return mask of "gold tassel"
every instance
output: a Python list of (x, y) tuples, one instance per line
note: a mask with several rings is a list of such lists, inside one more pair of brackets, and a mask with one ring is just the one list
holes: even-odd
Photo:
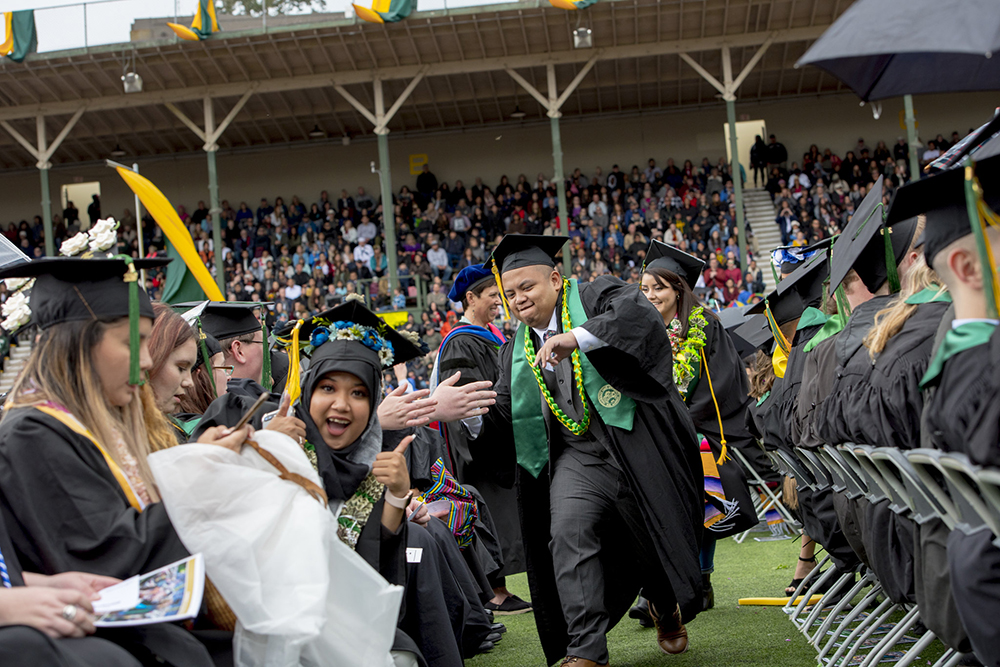
[(722, 465), (729, 460), (727, 446), (727, 442), (724, 435), (723, 425), (720, 412), (715, 394), (713, 385), (703, 347), (699, 349), (708, 381), (719, 425), (720, 431), (721, 452), (719, 457), (716, 461), (717, 465)]
[(495, 260), (491, 260), (491, 268), (494, 278), (499, 290), (502, 303), (504, 309), (505, 319), (510, 319), (508, 303), (502, 284), (501, 277)]
[(299, 336), (300, 328), (304, 324), (304, 320), (299, 319), (296, 323), (292, 331), (291, 344), (289, 354), (289, 369), (286, 384), (286, 391), (289, 396), (291, 406), (299, 399), (301, 393), (300, 380), (300, 357)]

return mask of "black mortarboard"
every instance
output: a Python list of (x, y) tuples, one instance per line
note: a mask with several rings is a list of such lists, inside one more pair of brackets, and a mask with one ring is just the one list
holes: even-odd
[[(843, 281), (852, 267), (870, 292), (875, 293), (886, 281), (889, 274), (883, 224), (882, 187), (883, 179), (881, 175), (863, 200), (833, 247), (830, 274), (830, 291), (834, 291)], [(896, 268), (910, 247), (917, 222), (913, 219), (901, 222), (890, 229), (889, 236)]]
[(718, 318), (724, 329), (729, 330), (735, 329), (748, 321), (753, 316), (747, 316), (746, 312), (752, 307), (748, 305), (747, 306), (731, 307), (726, 308), (717, 313)]
[(971, 155), (976, 160), (982, 160), (1000, 154), (1000, 109), (996, 109), (992, 119), (959, 141), (947, 151), (926, 166), (924, 170), (930, 173), (936, 173), (956, 167), (967, 157)]
[[(924, 231), (924, 254), (930, 265), (938, 253), (953, 242), (972, 233), (966, 200), (965, 185), (965, 167), (956, 167), (906, 185), (898, 189), (889, 210), (887, 224), (892, 225), (921, 214), (927, 215)], [(975, 163), (975, 174), (983, 190), (983, 197), (986, 204), (995, 211), (1000, 211), (1000, 155)]]
[(705, 266), (704, 261), (667, 244), (653, 240), (647, 251), (643, 271), (649, 268), (661, 268), (675, 273), (687, 283), (690, 288), (694, 289)]
[(139, 270), (163, 267), (170, 263), (170, 258), (137, 260), (117, 258), (87, 259), (73, 257), (39, 258), (28, 263), (15, 263), (0, 270), (0, 278), (35, 278), (30, 304), (33, 323), (43, 330), (62, 323), (93, 320), (110, 321), (129, 318), (129, 343), (130, 347), (129, 384), (136, 386), (143, 383), (140, 365), (140, 344), (139, 317), (156, 318), (149, 296), (139, 285)]
[[(221, 341), (251, 333), (262, 329), (261, 322), (254, 312), (264, 304), (257, 302), (225, 302), (219, 301), (207, 303), (200, 316), (202, 330)], [(174, 304), (177, 308), (186, 309), (198, 306), (201, 302)]]
[[(66, 322), (96, 319), (107, 321), (128, 317), (130, 313), (129, 281), (125, 280), (129, 269), (127, 263), (120, 259), (90, 259), (60, 257), (38, 259), (29, 262), (16, 264), (0, 269), (0, 278), (36, 278), (31, 297), (32, 323), (43, 329)], [(138, 316), (154, 318), (154, 313), (150, 299), (143, 289), (138, 289)], [(133, 260), (135, 270), (165, 267), (171, 260), (165, 258)]]
[(736, 348), (741, 357), (744, 358), (767, 346), (773, 338), (773, 334), (768, 323), (766, 315), (758, 314), (752, 316), (744, 323), (729, 332)]
[(779, 263), (780, 274), (786, 276), (794, 271), (803, 261), (817, 252), (817, 251), (829, 248), (834, 243), (834, 237), (828, 237), (809, 246), (787, 246), (776, 248), (771, 254), (772, 262)]
[(821, 250), (807, 259), (791, 274), (779, 283), (776, 291), (780, 297), (792, 291), (797, 292), (801, 297), (806, 306), (819, 306), (823, 298), (823, 285), (829, 274), (828, 254), (826, 250)]
[(30, 261), (30, 258), (12, 243), (6, 236), (0, 235), (0, 268), (5, 268), (9, 266)]
[(507, 271), (528, 266), (540, 265), (555, 268), (557, 256), (569, 238), (561, 236), (553, 236), (518, 234), (507, 234), (496, 247), (486, 265), (492, 270), (494, 264), (501, 275)]
[(775, 289), (761, 301), (754, 305), (747, 311), (748, 315), (764, 314), (768, 304), (779, 327), (800, 317), (808, 305), (796, 290), (790, 290), (781, 295)]

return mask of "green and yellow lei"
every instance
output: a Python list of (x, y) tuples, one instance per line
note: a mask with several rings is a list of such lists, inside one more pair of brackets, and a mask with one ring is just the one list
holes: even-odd
[(692, 309), (688, 319), (688, 333), (686, 338), (680, 338), (683, 324), (679, 316), (675, 316), (667, 327), (668, 336), (670, 340), (673, 358), (673, 380), (682, 398), (687, 396), (690, 383), (698, 376), (701, 362), (701, 351), (706, 344), (707, 340), (706, 328), (708, 323), (702, 306), (698, 306)]

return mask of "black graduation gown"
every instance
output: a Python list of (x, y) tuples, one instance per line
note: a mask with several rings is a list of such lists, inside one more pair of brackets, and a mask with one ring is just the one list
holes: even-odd
[[(661, 318), (636, 285), (628, 285), (618, 279), (604, 275), (593, 282), (579, 284), (580, 298), (589, 320), (582, 327), (608, 345), (586, 354), (602, 378), (637, 404), (632, 432), (606, 426), (612, 455), (628, 479), (663, 566), (679, 602), (686, 623), (702, 610), (701, 571), (699, 557), (703, 512), (703, 482), (699, 446), (689, 412), (673, 382), (669, 340)], [(569, 639), (556, 586), (550, 550), (549, 465), (535, 478), (517, 465), (511, 430), (511, 367), (514, 343), (510, 340), (500, 351), (501, 376), (495, 386), (498, 396), (473, 447), (475, 456), (491, 468), (505, 474), (514, 471), (535, 621), (548, 664), (564, 658)], [(624, 548), (628, 541), (607, 541), (602, 557), (606, 581), (605, 599), (612, 627), (628, 609), (642, 585), (642, 574), (634, 565), (635, 557)], [(536, 392), (542, 402), (541, 393), (535, 385), (517, 390)], [(591, 419), (600, 418), (595, 409), (591, 410)]]
[[(986, 343), (956, 354), (949, 359), (934, 384), (935, 388), (925, 414), (931, 444), (939, 449), (964, 453), (976, 464), (997, 467), (1000, 463), (1000, 392), (1000, 326)], [(947, 549), (942, 548), (941, 539), (946, 533), (939, 529), (932, 534), (922, 526), (919, 534), (920, 542), (936, 548), (921, 556), (921, 570), (933, 568), (927, 576), (929, 583), (936, 584), (938, 594), (945, 589), (952, 595), (941, 596), (948, 606), (954, 605), (977, 657), (987, 665), (1000, 665), (1000, 638), (996, 631), (996, 620), (1000, 615), (1000, 550), (993, 543), (987, 530), (970, 536), (955, 529), (947, 538)], [(952, 631), (944, 640), (954, 646), (964, 638), (952, 622), (945, 626)], [(938, 574), (943, 556), (947, 556), (951, 578)], [(943, 624), (952, 619), (942, 613), (935, 621)], [(923, 593), (924, 581), (918, 581), (918, 594)], [(938, 627), (927, 626), (938, 633)]]
[[(482, 469), (483, 465), (473, 458), (471, 444), (466, 431), (460, 421), (445, 425), (445, 436), (450, 468), (460, 483), (474, 486), (487, 503), (501, 550), (501, 569), (494, 576), (505, 576), (525, 571), (525, 559), (517, 510), (516, 495), (508, 482), (506, 487), (497, 481), (492, 471)], [(459, 385), (486, 380), (496, 383), (500, 374), (497, 350), (489, 341), (470, 333), (463, 334), (460, 327), (442, 350), (439, 365), (439, 377), (442, 381), (460, 371)]]
[[(18, 563), (29, 571), (50, 575), (71, 571), (82, 571), (125, 579), (166, 565), (189, 555), (174, 530), (162, 503), (149, 504), (142, 513), (133, 509), (98, 449), (86, 437), (78, 435), (54, 418), (30, 407), (7, 411), (0, 425), (0, 508)], [(131, 629), (103, 630), (99, 633), (144, 659), (151, 653), (176, 666), (213, 664), (205, 647), (180, 626), (163, 624)]]
[[(704, 349), (708, 367), (707, 376), (704, 363), (693, 391), (686, 401), (697, 432), (705, 436), (717, 461), (721, 453), (721, 438), (725, 436), (728, 446), (737, 448), (752, 461), (757, 460), (760, 450), (746, 426), (746, 412), (750, 403), (749, 384), (743, 363), (729, 335), (715, 316), (706, 313), (706, 343)], [(744, 471), (731, 455), (728, 461), (717, 467), (727, 500), (738, 503), (738, 509), (731, 518), (719, 522), (704, 535), (719, 538), (740, 533), (756, 525), (758, 521)], [(723, 425), (720, 434), (720, 417)]]
[[(820, 331), (822, 325), (814, 325), (797, 330), (789, 353), (784, 377), (776, 380), (770, 400), (774, 404), (765, 414), (765, 431), (767, 436), (774, 439), (773, 445), (783, 449), (794, 456), (794, 449), (801, 441), (803, 424), (799, 419), (798, 404), (806, 361), (805, 345)], [(799, 486), (798, 495), (799, 512), (806, 534), (827, 549), (840, 569), (848, 569), (856, 564), (857, 557), (843, 536), (834, 507), (833, 494), (830, 489), (810, 489)]]

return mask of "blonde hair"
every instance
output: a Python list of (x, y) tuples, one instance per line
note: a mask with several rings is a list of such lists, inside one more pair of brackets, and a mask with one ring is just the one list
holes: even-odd
[(897, 334), (919, 306), (905, 302), (908, 298), (928, 287), (938, 287), (939, 294), (947, 292), (947, 287), (943, 286), (939, 277), (926, 263), (921, 253), (907, 272), (902, 290), (890, 306), (878, 312), (875, 317), (875, 323), (864, 339), (864, 344), (869, 350), (869, 355), (873, 362), (884, 349), (890, 339)]
[(155, 396), (148, 385), (142, 386), (133, 400), (124, 407), (114, 407), (107, 402), (93, 360), (93, 350), (101, 341), (111, 322), (91, 321), (70, 322), (43, 330), (10, 393), (12, 397), (9, 409), (5, 413), (50, 401), (64, 407), (101, 443), (112, 460), (122, 468), (123, 464), (117, 448), (109, 445), (121, 440), (135, 459), (139, 474), (152, 501), (159, 500), (147, 458), (150, 453), (173, 445), (176, 441), (165, 418), (156, 406)]

